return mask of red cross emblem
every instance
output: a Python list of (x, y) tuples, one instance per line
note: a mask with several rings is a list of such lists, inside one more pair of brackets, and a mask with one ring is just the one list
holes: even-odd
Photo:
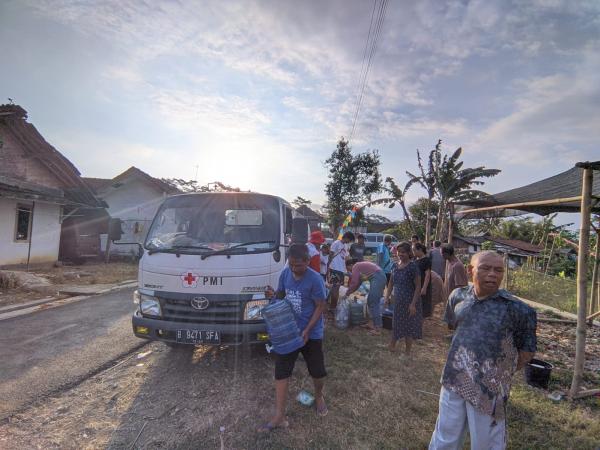
[(183, 282), (183, 286), (186, 287), (195, 287), (197, 283), (198, 276), (190, 272), (189, 272), (182, 274), (181, 278)]

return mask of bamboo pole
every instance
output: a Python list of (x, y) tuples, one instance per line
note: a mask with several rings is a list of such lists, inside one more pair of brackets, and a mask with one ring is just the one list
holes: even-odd
[(538, 206), (547, 205), (554, 205), (564, 203), (572, 203), (580, 201), (583, 201), (582, 196), (576, 196), (578, 197), (558, 198), (549, 200), (545, 200), (537, 201), (508, 204), (486, 207), (476, 208), (465, 210), (459, 211), (455, 214), (462, 215), (477, 212), (490, 211), (504, 209), (517, 209), (520, 207)]
[(600, 249), (600, 236), (598, 232), (596, 234), (596, 242), (594, 258), (595, 258), (594, 263), (592, 277), (592, 285), (588, 310), (588, 315), (592, 315), (595, 311), (595, 300), (596, 294), (598, 287), (598, 270), (600, 263), (599, 259)]
[(588, 166), (583, 168), (582, 183), (581, 208), (581, 220), (579, 240), (579, 247), (577, 273), (577, 316), (576, 339), (576, 352), (573, 376), (570, 392), (571, 399), (575, 399), (579, 392), (584, 370), (586, 331), (587, 273), (588, 267), (591, 204), (591, 198), (593, 178), (593, 170)]

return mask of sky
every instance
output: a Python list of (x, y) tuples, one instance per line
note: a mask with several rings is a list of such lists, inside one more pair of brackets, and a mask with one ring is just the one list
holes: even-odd
[[(202, 184), (217, 180), (243, 189), (279, 195), (291, 201), (298, 195), (323, 205), (327, 171), (323, 164), (342, 136), (350, 136), (374, 5), (371, 0), (257, 1), (169, 1), (1, 0), (0, 5), (0, 104), (10, 98), (28, 111), (29, 119), (48, 141), (74, 163), (84, 177), (112, 178), (133, 165), (156, 177), (195, 179)], [(532, 182), (571, 168), (578, 161), (600, 159), (600, 0), (569, 0), (491, 1), (389, 0), (351, 143), (354, 152), (379, 151), (382, 175), (406, 183), (406, 171), (417, 172), (416, 149), (428, 154), (440, 138), (447, 153), (462, 146), (465, 165), (502, 169), (501, 174), (485, 183), (484, 191), (494, 193)], [(393, 219), (401, 218), (399, 208), (383, 211)], [(411, 201), (424, 194), (415, 188), (408, 193)]]

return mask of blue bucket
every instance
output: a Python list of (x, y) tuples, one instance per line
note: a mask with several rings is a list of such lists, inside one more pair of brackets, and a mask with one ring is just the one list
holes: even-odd
[(295, 318), (295, 314), (290, 303), (285, 300), (277, 301), (271, 303), (262, 309), (262, 315), (265, 321), (274, 352), (278, 354), (288, 354), (304, 346), (304, 341), (302, 337)]

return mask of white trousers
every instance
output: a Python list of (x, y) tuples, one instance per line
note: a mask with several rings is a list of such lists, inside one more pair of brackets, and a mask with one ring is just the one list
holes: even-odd
[(469, 431), (472, 450), (502, 450), (506, 448), (507, 436), (505, 420), (494, 422), (493, 418), (474, 409), (472, 405), (457, 394), (442, 387), (440, 392), (439, 411), (435, 429), (429, 445), (429, 450), (454, 450), (463, 448), (467, 426)]

